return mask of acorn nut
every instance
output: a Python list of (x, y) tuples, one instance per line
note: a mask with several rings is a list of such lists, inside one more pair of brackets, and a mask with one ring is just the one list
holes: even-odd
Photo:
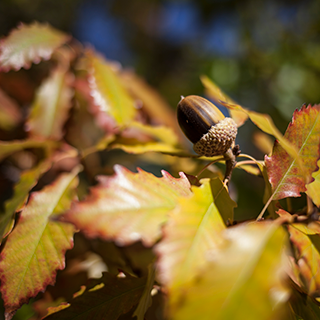
[(209, 157), (225, 154), (234, 142), (237, 134), (237, 126), (233, 119), (224, 116), (220, 110), (213, 104), (209, 101), (199, 96), (193, 95), (181, 98), (177, 108), (177, 116), (180, 127), (189, 140), (194, 143), (193, 149), (197, 154)]

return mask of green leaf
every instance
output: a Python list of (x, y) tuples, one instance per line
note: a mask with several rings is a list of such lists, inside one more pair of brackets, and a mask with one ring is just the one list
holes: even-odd
[(22, 173), (19, 181), (14, 188), (14, 193), (11, 199), (7, 200), (5, 204), (5, 208), (4, 212), (0, 216), (0, 240), (2, 238), (8, 225), (13, 218), (15, 213), (21, 206), (25, 201), (28, 195), (30, 190), (35, 186), (41, 174), (45, 173), (49, 169), (50, 163), (48, 162), (43, 162), (36, 167), (30, 170), (26, 171)]
[(295, 110), (292, 121), (289, 125), (284, 136), (291, 144), (295, 146), (298, 151), (299, 156), (302, 161), (302, 167), (299, 166), (295, 158), (289, 155), (283, 147), (276, 140), (275, 142), (272, 156), (266, 156), (265, 159), (268, 175), (274, 194), (273, 200), (278, 200), (287, 197), (299, 197), (301, 192), (306, 192), (306, 183), (310, 182), (312, 173), (317, 169), (317, 160), (319, 159), (320, 115), (320, 105), (309, 107), (304, 106), (299, 110)]
[(112, 116), (119, 125), (123, 125), (132, 121), (136, 114), (135, 103), (123, 86), (118, 77), (117, 68), (103, 58), (99, 56), (91, 51), (87, 51), (86, 56), (88, 60), (90, 73), (89, 74), (89, 82), (91, 86), (91, 92), (96, 104), (100, 107), (101, 110)]
[[(175, 290), (180, 292), (181, 297), (177, 302), (169, 300), (169, 310), (172, 320), (191, 320), (199, 318), (200, 311), (202, 320), (207, 320), (211, 319), (220, 320), (238, 319), (255, 320), (279, 319), (279, 315), (283, 312), (284, 303), (289, 299), (289, 293), (282, 283), (285, 277), (282, 261), (283, 248), (287, 241), (286, 232), (276, 223), (265, 222), (261, 223), (249, 223), (227, 229), (219, 235), (224, 243), (207, 253), (208, 264), (205, 269), (198, 273), (193, 282), (183, 289), (182, 294), (178, 286)], [(172, 291), (172, 295), (178, 293)]]
[(108, 273), (104, 273), (101, 279), (90, 280), (88, 286), (78, 294), (70, 301), (69, 306), (64, 305), (55, 309), (60, 312), (54, 313), (55, 308), (50, 308), (51, 314), (44, 318), (47, 320), (51, 320), (56, 319), (63, 320), (78, 319), (76, 320), (99, 319), (117, 320), (121, 315), (130, 311), (134, 306), (138, 304), (146, 284), (146, 278), (135, 278), (128, 275), (124, 278), (115, 276)]
[(208, 252), (219, 246), (222, 242), (221, 231), (226, 228), (223, 220), (214, 201), (209, 179), (203, 179), (201, 187), (192, 186), (193, 196), (188, 198), (180, 198), (179, 201), (180, 206), (174, 211), (164, 229), (164, 236), (161, 242), (156, 247), (156, 252), (158, 255), (158, 261), (157, 268), (161, 282), (166, 286), (172, 301), (179, 301), (184, 290), (195, 278), (200, 270), (204, 268), (208, 262), (207, 257)]
[(91, 189), (89, 196), (83, 201), (74, 204), (72, 208), (65, 216), (65, 220), (71, 222), (89, 237), (100, 237), (107, 240), (111, 240), (122, 245), (127, 245), (140, 240), (147, 246), (151, 246), (158, 240), (161, 235), (161, 225), (167, 221), (169, 211), (174, 209), (180, 197), (187, 197), (191, 195), (190, 184), (182, 172), (180, 178), (176, 179), (166, 172), (162, 171), (163, 177), (159, 178), (138, 168), (138, 173), (133, 173), (119, 165), (114, 166), (115, 173), (112, 177), (102, 176), (98, 178), (99, 184)]
[(76, 176), (80, 168), (75, 168), (70, 174), (63, 174), (52, 184), (46, 187), (41, 191), (32, 193), (29, 201), (21, 213), (18, 224), (8, 237), (6, 244), (0, 256), (1, 288), (0, 288), (6, 312), (6, 319), (10, 319), (18, 308), (32, 297), (35, 297), (39, 292), (44, 290), (48, 284), (53, 285), (55, 281), (56, 271), (65, 267), (64, 255), (66, 250), (70, 249), (73, 245), (73, 235), (75, 231), (73, 225), (53, 220), (64, 211), (68, 209), (75, 195), (75, 188), (77, 184)]
[(223, 183), (219, 178), (215, 178), (210, 180), (210, 185), (214, 202), (226, 226), (228, 222), (232, 222), (234, 217), (234, 209), (238, 205), (231, 199), (226, 187)]
[(137, 316), (137, 320), (144, 320), (145, 318), (145, 314), (149, 307), (151, 306), (152, 302), (151, 292), (153, 288), (155, 277), (155, 268), (154, 263), (148, 265), (148, 276), (146, 285), (141, 298), (137, 307), (133, 315), (133, 317)]
[(36, 93), (35, 100), (32, 106), (31, 114), (27, 122), (27, 130), (30, 132), (30, 136), (60, 140), (63, 135), (63, 126), (68, 116), (68, 113), (71, 106), (71, 99), (74, 91), (71, 88), (72, 76), (62, 68), (59, 67), (52, 71), (52, 72), (48, 78), (41, 84)]
[(8, 71), (11, 69), (18, 70), (23, 67), (28, 69), (32, 63), (39, 63), (41, 59), (48, 60), (56, 49), (69, 40), (69, 36), (53, 28), (47, 24), (42, 24), (35, 22), (29, 25), (21, 24), (9, 34), (10, 35), (0, 42), (0, 70), (4, 71)]

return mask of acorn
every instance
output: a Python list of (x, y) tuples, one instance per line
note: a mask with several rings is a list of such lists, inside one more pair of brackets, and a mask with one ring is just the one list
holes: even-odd
[(224, 155), (234, 143), (237, 133), (237, 128), (236, 124), (232, 118), (225, 117), (217, 107), (209, 101), (199, 96), (191, 95), (186, 97), (182, 97), (177, 108), (177, 114), (178, 122), (182, 130), (188, 139), (194, 144), (193, 149), (197, 154), (209, 157), (220, 155)]

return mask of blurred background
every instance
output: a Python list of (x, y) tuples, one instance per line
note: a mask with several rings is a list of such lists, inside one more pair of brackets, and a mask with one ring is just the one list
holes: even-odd
[[(304, 103), (320, 103), (320, 1), (300, 1), (208, 0), (186, 1), (170, 0), (63, 0), (0, 0), (0, 35), (5, 36), (20, 22), (29, 23), (33, 21), (47, 22), (59, 29), (72, 34), (77, 39), (83, 43), (92, 45), (109, 59), (118, 61), (126, 68), (132, 69), (160, 92), (172, 108), (176, 107), (181, 95), (197, 94), (204, 95), (204, 90), (199, 78), (203, 74), (208, 76), (230, 96), (244, 107), (270, 114), (280, 131), (284, 132), (292, 116), (293, 111)], [(255, 207), (259, 211), (261, 207), (261, 194), (264, 182), (250, 177), (243, 183), (244, 173), (234, 173), (234, 181), (242, 185), (236, 192), (248, 195), (240, 198), (239, 207), (246, 208), (245, 204), (252, 206), (254, 197), (260, 198)], [(263, 153), (254, 145), (252, 137), (257, 129), (248, 121), (239, 131), (237, 140), (243, 152), (248, 153), (259, 159), (263, 159)]]

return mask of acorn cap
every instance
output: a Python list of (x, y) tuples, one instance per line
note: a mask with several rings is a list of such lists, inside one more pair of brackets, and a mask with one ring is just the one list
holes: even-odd
[(222, 155), (227, 152), (227, 150), (231, 147), (235, 140), (237, 133), (237, 128), (236, 124), (232, 118), (227, 117), (220, 121), (209, 129), (207, 133), (202, 136), (199, 141), (196, 142), (193, 147), (194, 151), (199, 154), (205, 156), (210, 157), (218, 155)]

